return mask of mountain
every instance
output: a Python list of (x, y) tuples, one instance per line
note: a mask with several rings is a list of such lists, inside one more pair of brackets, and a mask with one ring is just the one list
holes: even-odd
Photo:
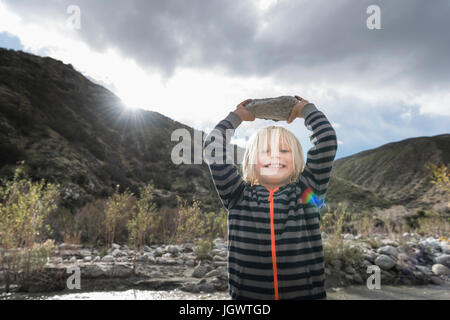
[(189, 201), (200, 200), (206, 210), (217, 210), (220, 206), (206, 163), (175, 165), (171, 160), (171, 150), (179, 141), (171, 141), (171, 134), (176, 129), (186, 129), (192, 138), (196, 130), (156, 112), (127, 109), (116, 95), (86, 78), (72, 67), (52, 58), (41, 57), (20, 51), (0, 49), (0, 177), (12, 178), (17, 161), (25, 160), (26, 173), (35, 180), (43, 179), (63, 186), (62, 196), (64, 206), (75, 209), (96, 198), (111, 195), (119, 183), (121, 192), (127, 188), (138, 194), (138, 188), (151, 181), (155, 183), (156, 203), (176, 206), (176, 194)]
[(334, 202), (343, 201), (360, 210), (372, 207), (387, 208), (394, 205), (410, 208), (431, 208), (435, 204), (449, 202), (449, 194), (445, 191), (430, 182), (430, 173), (426, 167), (429, 162), (438, 165), (444, 164), (448, 167), (450, 163), (450, 134), (443, 134), (430, 137), (418, 137), (390, 143), (343, 158), (337, 159), (334, 163), (329, 189), (327, 196)]
[[(54, 59), (0, 48), (0, 179), (12, 178), (17, 161), (24, 160), (27, 174), (34, 180), (44, 179), (63, 186), (61, 194), (64, 206), (75, 210), (89, 201), (111, 195), (118, 183), (121, 191), (128, 189), (138, 194), (138, 189), (151, 181), (155, 184), (155, 201), (160, 205), (175, 206), (177, 194), (188, 201), (199, 200), (204, 210), (217, 211), (221, 206), (206, 164), (175, 165), (171, 160), (172, 148), (180, 142), (171, 140), (171, 134), (176, 129), (184, 129), (193, 137), (196, 130), (156, 112), (145, 110), (135, 110), (126, 108), (117, 96), (100, 85), (88, 79), (70, 65)], [(347, 157), (335, 160), (326, 198), (330, 208), (336, 208), (340, 201), (356, 212), (373, 208), (387, 209), (393, 206), (403, 206), (411, 209), (424, 207), (428, 208), (448, 200), (448, 194), (431, 184), (425, 164), (429, 162), (450, 165), (450, 134), (431, 137), (419, 137), (391, 143)], [(243, 149), (235, 146), (235, 162), (242, 159)]]

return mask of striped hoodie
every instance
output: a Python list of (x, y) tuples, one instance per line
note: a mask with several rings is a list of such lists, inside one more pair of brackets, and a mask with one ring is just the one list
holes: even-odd
[(310, 140), (313, 145), (307, 154), (306, 166), (297, 181), (270, 190), (260, 184), (252, 186), (244, 181), (230, 154), (232, 150), (230, 139), (242, 121), (236, 113), (230, 112), (226, 118), (220, 121), (206, 139), (203, 146), (204, 156), (210, 170), (214, 184), (223, 205), (228, 211), (228, 273), (229, 293), (232, 299), (326, 299), (323, 249), (320, 228), (320, 216), (316, 206), (305, 201), (312, 192), (317, 196), (324, 198), (327, 190), (337, 147), (337, 140), (335, 131), (323, 112), (319, 111), (314, 104), (308, 103), (302, 110), (302, 116), (305, 120), (305, 126), (311, 131)]

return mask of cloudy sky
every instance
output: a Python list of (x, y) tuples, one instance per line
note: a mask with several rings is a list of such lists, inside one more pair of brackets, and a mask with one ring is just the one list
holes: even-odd
[[(333, 1), (311, 0), (126, 0), (71, 0), (0, 0), (0, 46), (55, 58), (72, 65), (83, 74), (97, 80), (121, 98), (128, 107), (153, 110), (207, 133), (243, 100), (288, 95), (299, 95), (314, 103), (332, 121), (339, 141), (337, 159), (391, 142), (419, 136), (432, 136), (450, 132), (450, 60), (447, 55), (450, 50), (450, 0), (405, 0), (389, 1), (337, 0)], [(272, 124), (284, 126), (296, 134), (303, 146), (305, 154), (312, 145), (303, 119), (297, 119), (291, 124), (261, 120), (245, 122), (236, 130), (234, 142), (245, 148), (245, 140), (259, 128)], [(376, 5), (379, 11), (373, 11), (371, 5)]]

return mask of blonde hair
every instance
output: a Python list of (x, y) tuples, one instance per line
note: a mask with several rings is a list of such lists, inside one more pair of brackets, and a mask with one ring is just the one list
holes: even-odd
[[(283, 145), (288, 145), (291, 151), (293, 159), (293, 172), (290, 178), (289, 183), (295, 182), (303, 171), (305, 166), (302, 147), (300, 143), (293, 133), (283, 127), (271, 125), (273, 126), (268, 126), (261, 129), (250, 138), (247, 144), (242, 163), (243, 179), (252, 186), (259, 183), (256, 173), (256, 167), (259, 152), (261, 148), (271, 146), (271, 153), (278, 152), (280, 139), (282, 144)], [(269, 141), (269, 136), (270, 138), (270, 144)]]

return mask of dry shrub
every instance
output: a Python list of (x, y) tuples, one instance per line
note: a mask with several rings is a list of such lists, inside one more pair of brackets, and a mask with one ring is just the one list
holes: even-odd
[(111, 246), (113, 242), (119, 242), (121, 243), (128, 242), (128, 234), (127, 223), (135, 207), (136, 201), (135, 195), (127, 190), (123, 193), (119, 193), (119, 186), (118, 184), (115, 193), (110, 197), (108, 199), (106, 203), (105, 216), (105, 242), (108, 248)]
[(79, 230), (81, 231), (81, 241), (85, 243), (96, 245), (104, 244), (104, 233), (103, 229), (105, 228), (105, 217), (106, 199), (98, 199), (88, 203), (82, 208), (76, 214), (74, 219), (75, 225), (79, 226)]

